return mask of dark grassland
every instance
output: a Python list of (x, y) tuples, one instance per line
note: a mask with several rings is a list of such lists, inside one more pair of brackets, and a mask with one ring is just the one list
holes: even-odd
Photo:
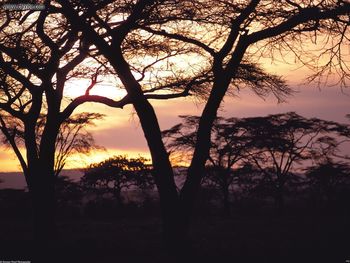
[[(283, 215), (276, 215), (273, 211), (257, 212), (251, 211), (232, 215), (229, 219), (209, 214), (196, 216), (194, 220), (191, 235), (192, 254), (185, 258), (175, 260), (167, 255), (162, 249), (161, 238), (161, 223), (158, 216), (136, 212), (125, 215), (106, 218), (85, 218), (79, 217), (59, 218), (57, 222), (58, 228), (58, 239), (49, 262), (196, 262), (327, 262), (331, 263), (345, 262), (350, 259), (350, 218), (349, 214), (334, 213), (330, 211), (324, 212), (297, 211), (290, 209)], [(0, 260), (30, 260), (32, 248), (30, 219), (24, 216), (12, 218), (4, 212), (0, 222)]]

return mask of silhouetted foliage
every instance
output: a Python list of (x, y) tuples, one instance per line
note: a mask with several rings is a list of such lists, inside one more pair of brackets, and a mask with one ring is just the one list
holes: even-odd
[(58, 176), (56, 179), (56, 194), (57, 202), (58, 206), (64, 206), (72, 204), (80, 205), (79, 204), (82, 198), (83, 192), (79, 182), (74, 181), (70, 178), (67, 176)]
[[(92, 147), (91, 137), (85, 132), (84, 145), (76, 143), (81, 142), (82, 128), (85, 123), (91, 123), (93, 116), (98, 117), (98, 114), (86, 115), (78, 115), (67, 121), (73, 112), (63, 112), (69, 103), (64, 96), (67, 81), (79, 77), (82, 73), (89, 78), (96, 73), (97, 68), (93, 66), (86, 66), (84, 70), (80, 70), (76, 67), (87, 58), (89, 47), (80, 45), (78, 34), (61, 14), (51, 12), (47, 9), (41, 10), (8, 10), (1, 7), (0, 14), (0, 129), (19, 160), (32, 198), (34, 231), (38, 244), (36, 252), (37, 256), (45, 258), (41, 251), (48, 251), (44, 248), (50, 246), (55, 236), (55, 178), (64, 165), (66, 156), (72, 153), (73, 148), (86, 151), (87, 142)], [(80, 125), (80, 132), (76, 132)], [(23, 139), (23, 144), (19, 143)]]
[(306, 171), (306, 175), (308, 180), (308, 183), (315, 196), (321, 203), (328, 202), (328, 205), (334, 205), (336, 201), (342, 201), (335, 198), (343, 191), (350, 191), (350, 164), (342, 162), (335, 162), (329, 159), (314, 166), (309, 167)]
[[(304, 161), (319, 160), (326, 157), (330, 158), (339, 150), (339, 146), (348, 140), (347, 133), (350, 129), (349, 126), (315, 118), (307, 119), (293, 112), (281, 114), (269, 115), (265, 117), (237, 118), (224, 119), (219, 117), (214, 123), (212, 130), (210, 154), (207, 163), (207, 169), (202, 184), (207, 187), (214, 186), (220, 190), (226, 214), (229, 214), (229, 200), (234, 187), (239, 194), (248, 193), (253, 193), (263, 197), (272, 196), (281, 211), (284, 207), (284, 195), (289, 191), (295, 191), (300, 186), (304, 184), (304, 180), (300, 175)], [(193, 155), (193, 150), (196, 144), (196, 131), (198, 127), (199, 118), (192, 116), (182, 116), (183, 122), (162, 133), (164, 137), (171, 156), (175, 156), (175, 161), (187, 161), (189, 156)]]
[[(206, 166), (206, 174), (201, 184), (206, 187), (213, 187), (219, 189), (224, 210), (225, 215), (230, 215), (230, 194), (234, 182), (237, 183), (238, 177), (236, 169), (243, 165), (243, 161), (247, 154), (249, 142), (253, 139), (246, 135), (244, 128), (234, 124), (239, 120), (233, 118), (229, 119), (217, 118), (213, 125), (211, 135), (211, 145), (209, 157)], [(165, 139), (167, 148), (170, 154), (170, 158), (175, 162), (188, 162), (193, 154), (196, 143), (196, 134), (198, 127), (199, 117), (193, 116), (180, 116), (182, 122), (163, 132), (163, 138)]]
[[(84, 112), (84, 113), (75, 114), (61, 124), (56, 140), (55, 151), (55, 163), (54, 165), (55, 177), (57, 177), (65, 166), (67, 161), (72, 155), (77, 154), (88, 155), (94, 150), (101, 150), (103, 147), (96, 145), (93, 137), (91, 133), (86, 129), (95, 125), (95, 121), (103, 119), (103, 114), (93, 113), (88, 113)], [(16, 121), (16, 119), (10, 116), (4, 116), (2, 119), (4, 123), (4, 126), (0, 126), (0, 129), (4, 128), (4, 132), (8, 134), (9, 136), (3, 138), (3, 143), (10, 147), (10, 140), (12, 140), (16, 143), (17, 147), (21, 147), (25, 146), (24, 130), (23, 123)], [(40, 116), (36, 125), (36, 132), (35, 130), (37, 145), (39, 145), (45, 124), (45, 116)]]
[[(237, 125), (244, 127), (252, 138), (252, 142), (247, 160), (256, 166), (260, 171), (262, 175), (262, 184), (272, 186), (270, 193), (274, 196), (279, 208), (283, 211), (285, 185), (289, 183), (298, 183), (299, 178), (294, 175), (298, 170), (303, 161), (310, 160), (314, 157), (314, 154), (317, 150), (318, 142), (322, 141), (325, 142), (324, 138), (333, 138), (333, 141), (337, 141), (337, 136), (341, 136), (337, 130), (340, 129), (349, 129), (349, 127), (336, 123), (315, 118), (307, 119), (291, 111), (290, 113), (271, 115), (265, 117), (247, 118), (241, 120)], [(295, 182), (292, 182), (293, 178)]]
[(142, 157), (129, 159), (125, 156), (116, 156), (110, 159), (91, 165), (85, 169), (84, 175), (81, 179), (81, 186), (88, 192), (96, 194), (99, 199), (103, 198), (110, 195), (117, 201), (120, 206), (123, 202), (122, 191), (135, 187), (139, 187), (140, 189), (153, 188), (153, 178), (151, 177), (152, 167), (145, 163), (148, 161)]

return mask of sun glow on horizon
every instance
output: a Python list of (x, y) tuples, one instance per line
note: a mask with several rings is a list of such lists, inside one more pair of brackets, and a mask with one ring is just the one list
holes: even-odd
[[(87, 155), (76, 153), (69, 157), (65, 166), (64, 169), (81, 169), (85, 168), (91, 164), (101, 162), (105, 160), (114, 156), (121, 155), (126, 156), (129, 158), (134, 158), (143, 157), (150, 160), (151, 158), (149, 152), (141, 150), (134, 149), (130, 150), (108, 149), (106, 150), (101, 150), (93, 151)], [(19, 162), (12, 150), (2, 147), (0, 149), (0, 172), (19, 172), (22, 170)]]
[(101, 151), (94, 151), (91, 153), (87, 155), (77, 154), (72, 155), (69, 159), (65, 167), (65, 169), (80, 169), (85, 168), (92, 164), (101, 162), (110, 158), (120, 155), (125, 156), (128, 158), (134, 158), (143, 157), (150, 160), (151, 158), (149, 153), (145, 151), (133, 150), (125, 150), (111, 149), (107, 149), (109, 150)]
[[(92, 95), (97, 95), (107, 97), (111, 99), (120, 99), (126, 95), (126, 91), (110, 81), (104, 81), (100, 83), (98, 83), (90, 90), (89, 94)], [(87, 89), (91, 83), (89, 80), (83, 79), (76, 79), (76, 80), (68, 82), (66, 85), (64, 95), (65, 96), (73, 99), (80, 96), (85, 95)]]

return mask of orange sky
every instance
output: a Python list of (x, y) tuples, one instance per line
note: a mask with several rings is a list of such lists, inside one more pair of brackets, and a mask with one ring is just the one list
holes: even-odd
[[(271, 64), (265, 63), (264, 65), (268, 72), (273, 73), (277, 73), (285, 77), (290, 85), (298, 92), (288, 99), (288, 103), (277, 104), (277, 100), (271, 97), (263, 100), (250, 92), (243, 90), (238, 97), (232, 98), (226, 98), (219, 112), (219, 116), (232, 117), (230, 116), (244, 117), (271, 114), (290, 111), (294, 111), (307, 117), (317, 117), (340, 122), (346, 122), (344, 115), (350, 113), (350, 90), (341, 91), (339, 87), (322, 88), (321, 90), (314, 84), (300, 85), (303, 81), (303, 76), (307, 75), (305, 69), (291, 70), (291, 65), (286, 65), (281, 63), (275, 64)], [(96, 152), (82, 158), (79, 156), (73, 156), (66, 168), (81, 167), (93, 162), (98, 162), (104, 159), (117, 154), (127, 154), (130, 156), (136, 156), (141, 155), (149, 158), (148, 149), (139, 124), (138, 119), (130, 105), (120, 109), (115, 109), (102, 105), (94, 104), (90, 103), (80, 107), (78, 111), (89, 111), (93, 110), (100, 113), (106, 114), (106, 118), (98, 122), (96, 127), (90, 129), (94, 136), (97, 144), (105, 147), (107, 151), (102, 151)], [(179, 122), (178, 115), (199, 115), (203, 106), (199, 103), (190, 98), (162, 101), (152, 101), (156, 111), (162, 129), (167, 129)], [(19, 171), (20, 167), (12, 151), (0, 146), (0, 172)], [(111, 85), (103, 86), (102, 85), (93, 89), (92, 93), (107, 95), (113, 98), (119, 98), (124, 94), (122, 90), (117, 90)], [(79, 83), (70, 83), (66, 93), (74, 97), (84, 92), (84, 87), (89, 84), (80, 81)]]
[[(229, 117), (233, 116), (244, 117), (270, 114), (291, 111), (295, 111), (307, 117), (317, 117), (341, 122), (345, 122), (345, 114), (350, 113), (350, 96), (342, 93), (340, 89), (336, 87), (319, 89), (316, 87), (299, 87), (300, 92), (291, 97), (288, 103), (278, 104), (275, 99), (269, 98), (265, 101), (247, 92), (242, 92), (238, 98), (226, 98), (222, 108), (220, 110), (219, 115)], [(102, 105), (90, 104), (92, 105), (86, 105), (80, 110), (89, 110), (93, 109), (99, 112), (107, 115), (105, 120), (99, 121), (96, 127), (89, 130), (94, 134), (97, 144), (105, 147), (106, 151), (100, 151), (89, 155), (81, 160), (79, 156), (73, 156), (71, 162), (66, 168), (86, 165), (92, 162), (97, 162), (114, 155), (119, 154), (127, 154), (131, 156), (143, 155), (149, 157), (147, 146), (140, 127), (137, 116), (134, 115), (131, 106), (127, 106), (123, 110), (117, 109), (112, 109)], [(158, 115), (159, 121), (162, 129), (167, 129), (179, 122), (178, 115), (192, 114), (199, 115), (201, 111), (202, 106), (189, 99), (177, 99), (179, 100), (154, 102), (155, 109)], [(0, 154), (0, 172), (17, 171), (19, 170), (18, 162), (11, 150), (1, 147)]]

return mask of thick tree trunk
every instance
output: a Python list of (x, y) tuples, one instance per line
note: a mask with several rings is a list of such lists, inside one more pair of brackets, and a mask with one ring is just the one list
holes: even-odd
[(53, 259), (51, 254), (55, 245), (56, 235), (55, 212), (56, 203), (55, 198), (55, 188), (53, 172), (51, 173), (44, 169), (37, 168), (31, 174), (31, 184), (29, 188), (32, 201), (32, 216), (34, 240), (34, 260), (40, 262), (48, 262)]
[(216, 117), (217, 111), (228, 87), (229, 83), (229, 78), (222, 75), (219, 80), (215, 81), (210, 96), (200, 119), (199, 125), (197, 133), (197, 137), (194, 154), (189, 168), (187, 172), (187, 178), (183, 187), (181, 190), (180, 198), (181, 202), (181, 209), (184, 219), (184, 225), (186, 225), (186, 229), (189, 229), (191, 216), (196, 198), (199, 190), (202, 178), (205, 172), (205, 163), (209, 155), (211, 136), (211, 128)]
[(152, 107), (147, 100), (142, 99), (138, 103), (134, 105), (140, 119), (141, 125), (151, 153), (154, 171), (155, 180), (160, 198), (161, 209), (163, 225), (163, 237), (165, 246), (168, 251), (172, 252), (176, 251), (180, 252), (185, 244), (187, 238), (184, 234), (181, 215), (179, 199), (174, 179), (173, 171), (166, 151), (162, 140), (160, 128), (156, 116)]
[(180, 197), (182, 202), (183, 210), (185, 213), (187, 224), (188, 226), (190, 223), (190, 215), (201, 183), (202, 177), (205, 172), (205, 164), (209, 155), (211, 136), (211, 130), (219, 108), (228, 88), (232, 78), (236, 73), (245, 52), (248, 46), (243, 37), (239, 39), (232, 57), (236, 59), (232, 59), (225, 69), (222, 66), (223, 64), (221, 59), (214, 59), (213, 69), (214, 75), (214, 82), (208, 99), (201, 116), (198, 128), (195, 148), (192, 160), (187, 174), (187, 178), (183, 188), (182, 188)]
[(35, 261), (42, 262), (48, 262), (52, 261), (52, 254), (55, 248), (56, 235), (55, 212), (56, 208), (55, 189), (54, 163), (55, 155), (55, 146), (56, 137), (59, 127), (54, 127), (51, 124), (50, 128), (54, 131), (42, 134), (42, 139), (41, 144), (39, 158), (31, 158), (28, 162), (28, 167), (30, 171), (30, 179), (31, 177), (29, 188), (32, 200), (32, 215), (34, 235), (34, 255)]
[(108, 57), (111, 63), (116, 70), (127, 90), (128, 94), (132, 99), (133, 105), (139, 118), (143, 132), (150, 150), (154, 171), (154, 176), (160, 198), (161, 209), (163, 224), (163, 232), (164, 244), (168, 251), (174, 251), (177, 246), (183, 246), (185, 237), (182, 233), (182, 225), (180, 218), (180, 204), (171, 164), (163, 142), (161, 132), (156, 114), (152, 106), (144, 96), (140, 85), (135, 79), (131, 72), (128, 64), (123, 57), (120, 48), (116, 46), (112, 56)]
[(54, 238), (55, 234), (55, 197), (54, 191), (51, 186), (45, 185), (43, 184), (39, 186), (38, 185), (37, 189), (31, 191), (32, 200), (33, 202), (33, 218), (35, 239), (40, 243), (44, 244), (48, 241), (50, 241)]

